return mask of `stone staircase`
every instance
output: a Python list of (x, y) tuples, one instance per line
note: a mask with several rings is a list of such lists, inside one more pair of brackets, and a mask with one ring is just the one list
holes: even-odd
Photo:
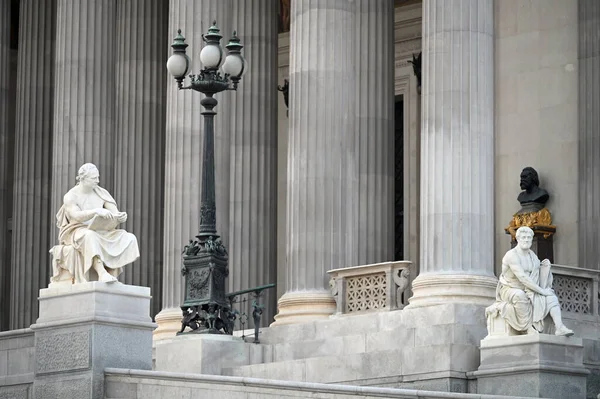
[(223, 375), (306, 382), (332, 383), (468, 392), (466, 372), (476, 370), (479, 364), (479, 342), (486, 334), (483, 307), (472, 305), (449, 305), (429, 306), (425, 312), (422, 308), (344, 315), (304, 324), (278, 326), (262, 329), (259, 348), (253, 348), (252, 364), (222, 369)]

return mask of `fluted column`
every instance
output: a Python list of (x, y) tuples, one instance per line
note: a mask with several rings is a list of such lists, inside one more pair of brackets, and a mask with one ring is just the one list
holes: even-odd
[(168, 53), (169, 35), (167, 30), (168, 16), (168, 0), (119, 0), (117, 14), (116, 104), (115, 153), (115, 197), (121, 209), (128, 212), (128, 220), (123, 227), (137, 236), (140, 248), (140, 259), (125, 268), (123, 283), (150, 287), (152, 292), (151, 311), (152, 317), (161, 311), (163, 235), (164, 177), (164, 153), (167, 75), (164, 68), (165, 60)]
[(600, 270), (600, 233), (597, 228), (600, 223), (600, 113), (600, 55), (600, 5), (598, 1), (592, 0), (578, 0), (579, 52), (579, 197), (579, 267)]
[(362, 236), (358, 241), (358, 264), (369, 264), (393, 260), (394, 246), (394, 93), (394, 2), (387, 0), (357, 0), (357, 6), (355, 38), (356, 54), (356, 98), (360, 101), (356, 107), (356, 127), (359, 155), (359, 191), (357, 199), (359, 203), (359, 230)]
[[(52, 169), (52, 212), (56, 213), (62, 204), (63, 195), (76, 183), (75, 179), (78, 169), (83, 163), (92, 162), (98, 167), (100, 174), (100, 185), (113, 194), (114, 160), (115, 70), (116, 0), (58, 0), (57, 19), (55, 74), (54, 128)], [(56, 242), (58, 231), (55, 227), (52, 231), (53, 242)]]
[(335, 304), (328, 290), (326, 272), (331, 269), (355, 265), (358, 260), (358, 180), (358, 155), (355, 144), (355, 120), (356, 72), (354, 62), (356, 7), (355, 2), (332, 0), (294, 0), (291, 5), (290, 58), (290, 89), (287, 206), (287, 264), (286, 293), (279, 299), (279, 311), (274, 324), (283, 324), (310, 321), (330, 315), (335, 309)]
[(10, 35), (10, 0), (0, 0), (0, 288), (3, 292), (0, 297), (2, 304), (0, 307), (0, 329), (7, 329), (6, 323), (7, 321), (5, 314), (9, 313), (9, 297), (4, 288), (9, 286), (7, 279), (10, 275), (9, 270), (10, 266), (8, 259), (7, 252), (11, 250), (8, 241), (8, 225), (9, 211), (8, 207), (9, 201), (9, 154), (11, 150), (9, 143), (9, 89), (10, 51), (9, 47)]
[(461, 302), (487, 305), (493, 301), (496, 281), (493, 275), (493, 242), (494, 116), (494, 67), (493, 62), (494, 40), (493, 0), (423, 0), (422, 122), (421, 155), (421, 238), (420, 274), (413, 284), (414, 295), (410, 301), (412, 307), (436, 303)]
[[(198, 232), (199, 224), (201, 161), (203, 134), (202, 108), (200, 101), (204, 95), (190, 90), (178, 91), (175, 80), (169, 77), (167, 87), (166, 133), (165, 152), (165, 190), (162, 298), (162, 311), (155, 317), (158, 327), (154, 333), (154, 340), (172, 337), (180, 329), (182, 313), (180, 308), (183, 298), (183, 279), (181, 275), (182, 249)], [(197, 74), (202, 67), (198, 56), (203, 45), (202, 37), (215, 19), (225, 40), (230, 37), (233, 8), (233, 0), (170, 0), (168, 34), (171, 40), (180, 28), (189, 45), (187, 52), (192, 61), (192, 73)], [(219, 103), (215, 109), (215, 169), (217, 216), (217, 229), (227, 246), (228, 242), (229, 163), (229, 121), (231, 117), (230, 100), (232, 93), (223, 92), (215, 96)], [(167, 48), (165, 63), (170, 53)]]
[(54, 91), (54, 60), (56, 25), (56, 0), (22, 0), (20, 4), (20, 21), (17, 88), (14, 189), (13, 206), (11, 309), (11, 329), (25, 328), (34, 323), (38, 316), (38, 290), (47, 287), (49, 281), (50, 259), (48, 251), (53, 245), (50, 240), (50, 231), (56, 228), (54, 212), (51, 208), (52, 130)]
[[(233, 100), (231, 111), (225, 110), (231, 116), (231, 153), (229, 219), (229, 269), (228, 288), (230, 292), (276, 282), (276, 211), (277, 112), (277, 61), (278, 49), (277, 22), (278, 0), (248, 0), (241, 2), (235, 2), (233, 23), (245, 47), (243, 51), (249, 67)], [(276, 301), (276, 290), (269, 290), (262, 300), (269, 305), (263, 317), (266, 321), (273, 319)]]

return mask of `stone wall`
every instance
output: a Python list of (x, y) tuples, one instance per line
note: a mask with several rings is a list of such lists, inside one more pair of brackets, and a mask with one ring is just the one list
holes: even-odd
[(0, 333), (0, 399), (26, 399), (31, 397), (32, 386), (34, 375), (34, 361), (35, 357), (34, 344), (34, 332), (30, 329), (22, 329)]
[(547, 205), (553, 216), (553, 221), (557, 226), (557, 232), (554, 238), (554, 263), (576, 265), (578, 260), (577, 246), (578, 190), (578, 129), (577, 125), (578, 77), (578, 47), (577, 0), (549, 0), (541, 2), (509, 1), (496, 0), (494, 12), (495, 24), (495, 104), (496, 108), (495, 133), (495, 266), (498, 271), (502, 255), (510, 248), (510, 238), (504, 232), (504, 228), (520, 206), (516, 199), (519, 192), (519, 174), (524, 166), (533, 166), (539, 173), (542, 187), (548, 190), (551, 196)]
[[(364, 399), (379, 398), (389, 398), (406, 399), (410, 398), (433, 399), (443, 398), (450, 399), (500, 399), (499, 396), (489, 395), (437, 392), (403, 389), (381, 388), (282, 381), (249, 378), (214, 376), (205, 375), (114, 369), (107, 369), (105, 374), (106, 378), (106, 399), (132, 399), (136, 398), (155, 399), (160, 399), (172, 397), (197, 397), (254, 399), (255, 398), (295, 398), (318, 397), (322, 399), (343, 399), (360, 398)], [(512, 398), (503, 396), (506, 399)]]

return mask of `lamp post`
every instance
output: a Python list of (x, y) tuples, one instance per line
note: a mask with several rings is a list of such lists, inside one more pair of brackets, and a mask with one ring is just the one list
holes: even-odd
[[(201, 104), (205, 110), (201, 113), (204, 117), (204, 139), (203, 143), (201, 193), (199, 233), (184, 247), (182, 273), (185, 279), (182, 328), (181, 334), (187, 325), (196, 333), (232, 333), (235, 318), (225, 294), (225, 280), (228, 274), (228, 254), (216, 230), (215, 178), (214, 167), (214, 109), (218, 103), (213, 95), (226, 90), (236, 90), (245, 68), (245, 61), (241, 53), (242, 46), (235, 32), (226, 47), (228, 54), (223, 63), (223, 50), (220, 45), (221, 35), (215, 21), (203, 38), (205, 44), (199, 56), (204, 67), (197, 75), (189, 75), (190, 82), (189, 86), (184, 86), (185, 74), (189, 71), (190, 60), (186, 53), (187, 44), (179, 29), (172, 45), (174, 52), (167, 62), (167, 68), (176, 80), (180, 90), (191, 89), (205, 94)], [(222, 63), (222, 72), (218, 70)]]

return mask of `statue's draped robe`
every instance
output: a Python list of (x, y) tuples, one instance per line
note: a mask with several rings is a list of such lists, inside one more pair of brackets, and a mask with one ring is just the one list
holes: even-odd
[[(139, 256), (139, 250), (136, 236), (121, 229), (109, 231), (92, 231), (87, 228), (93, 218), (83, 223), (73, 220), (63, 204), (56, 216), (59, 233), (59, 245), (54, 246), (50, 251), (53, 258), (52, 262), (53, 274), (51, 281), (57, 281), (63, 269), (70, 272), (74, 283), (80, 283), (89, 281), (89, 272), (92, 267), (94, 257), (99, 257), (109, 273), (116, 277), (122, 272), (122, 267), (136, 260)], [(94, 187), (94, 193), (105, 202), (116, 206), (116, 202), (106, 189), (99, 187)], [(87, 205), (81, 194), (75, 194), (77, 205), (82, 211), (94, 209), (94, 206)]]
[[(532, 326), (538, 331), (543, 331), (544, 325), (544, 319), (549, 313), (551, 308), (560, 305), (555, 295), (551, 296), (544, 296), (534, 292), (529, 289), (512, 273), (503, 273), (500, 277), (496, 292), (496, 304), (501, 316), (513, 328), (518, 331), (525, 331)], [(515, 252), (514, 256), (518, 257), (521, 261), (521, 265), (529, 279), (535, 284), (539, 286), (543, 289), (551, 289), (553, 279), (549, 266), (542, 266), (538, 257), (531, 250), (526, 258), (520, 257)], [(525, 262), (530, 262), (530, 265), (524, 265)]]

